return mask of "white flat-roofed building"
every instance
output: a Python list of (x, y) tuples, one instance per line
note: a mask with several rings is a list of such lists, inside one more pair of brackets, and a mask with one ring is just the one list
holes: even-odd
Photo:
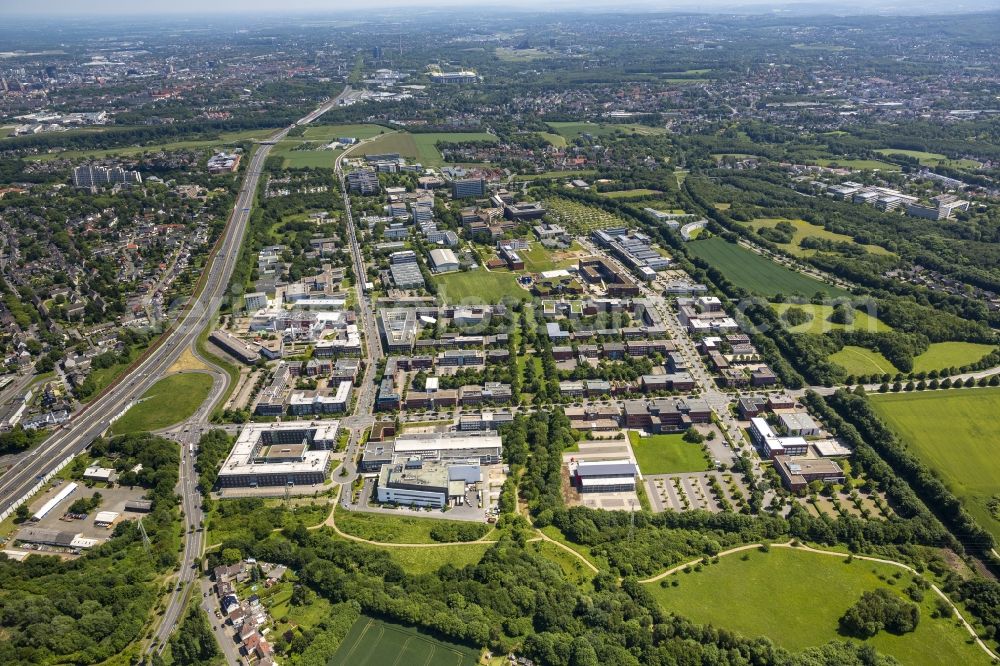
[(396, 438), (393, 445), (394, 455), (401, 457), (418, 457), (425, 460), (458, 460), (479, 459), (481, 464), (494, 464), (500, 462), (502, 450), (501, 438), (492, 430), (478, 433), (429, 433), (405, 434)]
[(783, 428), (787, 431), (789, 435), (803, 437), (816, 436), (820, 434), (821, 429), (814, 419), (808, 414), (804, 412), (780, 413), (779, 419)]
[(244, 427), (218, 475), (218, 487), (247, 487), (321, 484), (326, 478), (331, 462), (331, 451), (335, 449), (339, 427), (339, 421), (292, 422), (249, 425)]
[(443, 273), (457, 271), (459, 268), (459, 262), (456, 255), (451, 249), (445, 248), (439, 248), (430, 251), (429, 255), (433, 270), (437, 273)]
[(582, 461), (575, 464), (575, 469), (571, 470), (577, 487), (581, 493), (598, 492), (622, 492), (635, 491), (638, 469), (635, 463), (627, 459), (607, 461)]
[(411, 506), (421, 506), (439, 508), (453, 504), (461, 504), (464, 500), (467, 485), (481, 480), (481, 473), (478, 465), (449, 465), (433, 462), (425, 464), (418, 459), (389, 465), (385, 465), (381, 468), (376, 489), (376, 496), (379, 502)]
[(36, 520), (41, 520), (59, 504), (77, 489), (78, 483), (72, 482), (65, 486), (53, 497), (44, 503), (42, 507), (33, 515)]
[(120, 514), (118, 512), (110, 511), (99, 511), (95, 517), (95, 524), (104, 527), (109, 527), (118, 519)]
[(112, 468), (105, 468), (97, 466), (92, 466), (85, 469), (83, 476), (84, 480), (91, 480), (109, 483), (113, 481), (116, 475), (116, 471)]

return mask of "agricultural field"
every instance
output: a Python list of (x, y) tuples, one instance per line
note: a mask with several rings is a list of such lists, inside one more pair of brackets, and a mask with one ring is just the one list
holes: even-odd
[(794, 326), (788, 326), (790, 332), (797, 333), (819, 334), (833, 330), (840, 330), (863, 331), (880, 333), (892, 330), (889, 326), (880, 321), (877, 317), (870, 315), (863, 310), (854, 309), (854, 322), (848, 325), (836, 323), (829, 321), (835, 308), (831, 305), (825, 304), (799, 303), (772, 303), (772, 307), (780, 316), (790, 308), (794, 307), (802, 310), (813, 317), (807, 322)]
[(375, 124), (354, 124), (332, 125), (321, 125), (311, 124), (303, 132), (302, 139), (306, 140), (331, 142), (341, 137), (348, 137), (360, 140), (372, 138), (384, 133), (391, 132), (389, 128)]
[(192, 416), (208, 397), (213, 383), (212, 376), (206, 373), (195, 372), (170, 375), (158, 381), (140, 398), (140, 402), (132, 407), (112, 425), (112, 433), (116, 435), (145, 431), (156, 431), (181, 422)]
[(612, 134), (617, 131), (632, 132), (645, 136), (666, 134), (666, 128), (643, 126), (645, 125), (581, 122), (548, 122), (547, 125), (556, 133), (571, 140), (585, 133), (598, 138)]
[[(953, 367), (957, 368), (978, 361), (994, 349), (991, 345), (961, 342), (943, 342), (931, 344), (926, 352), (914, 358), (914, 372), (928, 372), (932, 370), (941, 370)], [(847, 346), (828, 358), (842, 367), (851, 374), (860, 375), (876, 373), (896, 374), (899, 370), (880, 353), (859, 347)]]
[[(780, 646), (792, 651), (798, 651), (834, 640), (858, 640), (841, 635), (837, 620), (866, 591), (884, 587), (902, 595), (912, 576), (896, 566), (856, 560), (849, 563), (845, 558), (774, 546), (766, 553), (754, 550), (722, 557), (720, 562), (689, 573), (677, 573), (665, 579), (666, 586), (657, 582), (647, 588), (663, 607), (697, 622), (735, 631), (747, 636), (764, 635)], [(935, 594), (927, 593), (920, 605), (920, 620), (915, 631), (902, 635), (893, 635), (884, 631), (865, 641), (882, 653), (893, 656), (902, 664), (917, 666), (936, 664), (987, 664), (989, 659), (981, 649), (967, 642), (968, 634), (951, 620), (932, 617)], [(902, 574), (895, 586), (887, 584), (898, 574)]]
[(449, 303), (498, 303), (503, 299), (530, 300), (530, 293), (519, 286), (515, 275), (505, 271), (487, 271), (481, 268), (473, 271), (451, 273), (434, 276), (440, 295)]
[(496, 48), (494, 53), (499, 60), (506, 62), (520, 62), (518, 63), (530, 62), (541, 59), (546, 59), (552, 57), (552, 53), (535, 48), (518, 49), (508, 48)]
[(872, 396), (873, 407), (920, 458), (939, 474), (944, 481), (962, 501), (965, 507), (982, 526), (1000, 540), (1000, 511), (990, 509), (990, 504), (1000, 493), (1000, 439), (996, 434), (1000, 424), (1000, 388), (978, 388), (876, 395)]
[(641, 438), (637, 432), (631, 430), (628, 434), (632, 450), (641, 472), (646, 475), (706, 471), (710, 462), (707, 457), (705, 447), (700, 444), (685, 442), (681, 434), (654, 435)]
[(329, 143), (328, 141), (304, 141), (299, 138), (281, 140), (272, 150), (271, 156), (282, 158), (282, 167), (287, 168), (305, 168), (312, 167), (333, 169), (336, 158), (344, 151), (340, 150), (331, 150), (321, 148)]
[[(773, 228), (780, 222), (787, 222), (793, 225), (795, 229), (791, 242), (786, 244), (779, 244), (780, 247), (795, 256), (808, 257), (817, 253), (817, 249), (808, 249), (800, 246), (801, 241), (805, 238), (815, 238), (837, 242), (854, 242), (850, 236), (829, 231), (823, 227), (800, 219), (758, 218), (749, 223), (755, 231), (765, 227)], [(876, 245), (860, 245), (869, 253), (879, 255), (893, 255), (888, 250)]]
[(584, 169), (582, 170), (561, 170), (549, 171), (538, 173), (531, 173), (515, 174), (514, 180), (519, 181), (530, 181), (544, 179), (570, 179), (587, 178), (597, 175), (597, 171), (592, 169)]
[(575, 234), (589, 234), (592, 230), (623, 226), (627, 223), (622, 218), (598, 208), (560, 197), (548, 198), (544, 203), (549, 216)]
[(445, 163), (436, 145), (437, 141), (450, 142), (481, 141), (496, 142), (497, 138), (490, 134), (481, 132), (463, 133), (436, 133), (414, 134), (403, 132), (398, 132), (378, 137), (370, 142), (365, 144), (351, 154), (361, 155), (387, 153), (398, 153), (402, 156), (416, 161), (425, 166), (442, 167)]
[(752, 292), (765, 296), (773, 296), (779, 293), (789, 295), (798, 293), (808, 297), (820, 291), (830, 297), (839, 297), (849, 295), (843, 289), (824, 283), (780, 265), (737, 244), (729, 242), (719, 237), (689, 242), (686, 246), (693, 255), (713, 265), (734, 283)]
[(98, 159), (113, 155), (131, 156), (162, 151), (207, 148), (219, 149), (234, 146), (238, 143), (263, 139), (274, 133), (276, 129), (255, 129), (241, 131), (220, 133), (217, 138), (207, 139), (192, 139), (141, 146), (132, 146), (90, 150), (69, 150), (28, 156), (24, 159), (31, 161), (44, 161), (59, 158), (73, 159), (80, 158)]
[(957, 168), (977, 168), (981, 165), (973, 160), (963, 159), (951, 159), (942, 154), (923, 151), (888, 148), (874, 151), (887, 156), (900, 155), (917, 159), (922, 166), (934, 167), (935, 166), (949, 166)]
[(440, 666), (473, 666), (478, 663), (480, 655), (478, 650), (439, 640), (417, 629), (362, 616), (352, 627), (336, 652), (328, 662), (328, 666), (380, 666), (398, 664), (418, 664)]

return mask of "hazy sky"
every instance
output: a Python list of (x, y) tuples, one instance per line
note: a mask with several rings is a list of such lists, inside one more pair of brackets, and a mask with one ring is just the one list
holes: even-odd
[(980, 10), (1000, 7), (1000, 0), (959, 0), (948, 3), (947, 7), (925, 0), (769, 0), (365, 0), (361, 3), (338, 0), (40, 0), (0, 0), (0, 16), (18, 14), (42, 14), (50, 16), (147, 14), (234, 13), (354, 12), (391, 7), (440, 7), (525, 9), (535, 11), (576, 9), (618, 11), (630, 9), (654, 10), (715, 11), (737, 9), (782, 7), (813, 10), (817, 13), (838, 13), (862, 9), (905, 10), (916, 4), (927, 4), (931, 12), (944, 11)]

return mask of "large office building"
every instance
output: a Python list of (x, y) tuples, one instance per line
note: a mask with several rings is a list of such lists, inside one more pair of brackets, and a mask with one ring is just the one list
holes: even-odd
[(497, 464), (501, 461), (502, 447), (501, 439), (495, 431), (481, 431), (477, 432), (433, 433), (404, 434), (391, 441), (383, 442), (371, 441), (366, 445), (359, 468), (363, 472), (376, 472), (384, 465), (415, 459), (422, 460), (426, 462), (459, 463), (469, 462), (482, 465)]
[(444, 464), (433, 462), (425, 463), (417, 458), (403, 462), (385, 465), (380, 469), (376, 489), (376, 498), (381, 503), (389, 503), (401, 505), (440, 508), (450, 505), (463, 503), (468, 485), (479, 483), (481, 479), (481, 471), (478, 464)]
[(415, 310), (408, 308), (404, 309), (384, 309), (380, 311), (378, 322), (383, 343), (387, 353), (410, 352), (413, 348), (417, 333), (417, 322)]
[(141, 174), (137, 171), (124, 169), (120, 167), (107, 167), (88, 165), (82, 165), (73, 170), (73, 184), (78, 187), (91, 188), (114, 184), (131, 185), (143, 184)]
[(478, 76), (475, 71), (465, 70), (450, 72), (431, 72), (429, 76), (433, 82), (437, 83), (454, 84), (465, 84), (478, 82)]
[(400, 289), (414, 289), (424, 287), (425, 283), (415, 252), (411, 250), (396, 251), (390, 255), (390, 272), (395, 286)]
[(253, 487), (311, 485), (322, 484), (327, 477), (331, 462), (331, 453), (336, 446), (339, 421), (293, 422), (284, 423), (250, 424), (244, 427), (219, 473), (217, 483), (219, 487)]
[(485, 180), (481, 178), (469, 178), (465, 179), (457, 179), (452, 182), (452, 196), (456, 199), (479, 197), (485, 196), (486, 190)]
[(350, 191), (363, 195), (374, 195), (379, 193), (380, 189), (379, 181), (376, 171), (370, 168), (363, 168), (352, 171), (348, 174), (348, 183)]

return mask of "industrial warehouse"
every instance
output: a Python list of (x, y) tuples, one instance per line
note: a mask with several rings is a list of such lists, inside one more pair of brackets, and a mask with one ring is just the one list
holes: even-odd
[(326, 478), (331, 464), (332, 450), (336, 448), (339, 421), (323, 421), (306, 424), (302, 422), (259, 424), (249, 424), (243, 429), (218, 475), (219, 488), (236, 487), (295, 486), (322, 484)]

